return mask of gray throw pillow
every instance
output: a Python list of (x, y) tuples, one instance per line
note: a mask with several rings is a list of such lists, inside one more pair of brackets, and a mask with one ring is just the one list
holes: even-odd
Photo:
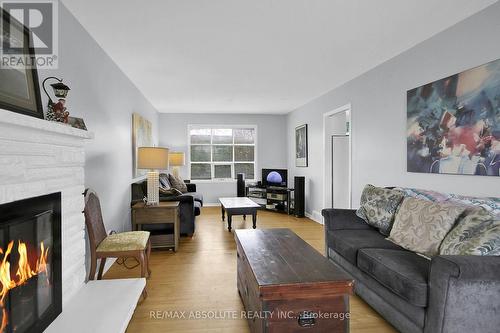
[(443, 203), (436, 203), (425, 200), (407, 197), (403, 201), (396, 215), (394, 223), (388, 239), (398, 245), (408, 250), (423, 254), (431, 258), (439, 253), (439, 248), (444, 238), (453, 227), (460, 216), (464, 211), (466, 207)]
[(483, 208), (474, 208), (469, 210), (466, 216), (459, 220), (454, 228), (447, 234), (440, 247), (440, 255), (468, 255), (491, 256), (500, 256), (500, 218), (492, 215)]
[(404, 194), (400, 191), (378, 187), (368, 184), (365, 187), (362, 193), (360, 207), (356, 212), (356, 214), (370, 225), (378, 229), (381, 234), (389, 235), (392, 227), (396, 211), (404, 197)]
[(187, 187), (184, 181), (181, 177), (177, 177), (171, 174), (169, 174), (169, 181), (171, 185), (171, 187), (176, 189), (183, 193), (187, 193)]
[(163, 189), (160, 186), (160, 194), (163, 196), (178, 196), (183, 194), (182, 192), (175, 188), (171, 188), (167, 190)]

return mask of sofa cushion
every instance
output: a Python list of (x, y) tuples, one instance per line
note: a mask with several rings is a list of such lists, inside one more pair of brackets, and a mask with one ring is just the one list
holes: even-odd
[(458, 218), (465, 210), (465, 206), (458, 206), (451, 204), (434, 202), (410, 197), (406, 197), (403, 201), (396, 215), (395, 221), (388, 239), (408, 250), (420, 253), (429, 257), (436, 256), (439, 252), (439, 246), (447, 234), (453, 227)]
[(374, 229), (369, 230), (339, 230), (329, 233), (328, 246), (352, 264), (356, 266), (357, 262), (358, 249), (369, 248), (402, 249), (399, 246), (385, 239), (383, 235), (382, 235)]
[(378, 229), (383, 235), (389, 235), (391, 229), (393, 224), (396, 211), (404, 196), (403, 192), (391, 189), (381, 188), (368, 184), (365, 187), (362, 193), (361, 200), (361, 205), (356, 214), (370, 225)]
[[(402, 332), (406, 332), (423, 333), (423, 329), (424, 325), (426, 308), (413, 305), (381, 284), (375, 279), (357, 267), (348, 262), (342, 257), (331, 249), (329, 249), (328, 254), (331, 261), (339, 266), (352, 276), (355, 281), (354, 286), (355, 294), (360, 296), (366, 302), (379, 312), (387, 320)], [(411, 328), (416, 325), (420, 328), (416, 330)]]
[(430, 261), (412, 252), (403, 250), (381, 249), (361, 249), (358, 253), (358, 268), (369, 275), (396, 294), (416, 306), (425, 307), (427, 303), (428, 280), (430, 268)]
[(492, 216), (485, 208), (477, 207), (468, 211), (468, 214), (459, 220), (456, 225), (447, 235), (441, 244), (440, 251), (440, 255), (487, 255), (500, 256), (500, 218)]

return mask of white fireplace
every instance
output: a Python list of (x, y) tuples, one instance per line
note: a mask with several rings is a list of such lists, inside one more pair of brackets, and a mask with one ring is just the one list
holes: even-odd
[(85, 262), (85, 228), (84, 217), (82, 213), (84, 206), (83, 196), (84, 186), (85, 142), (93, 137), (93, 133), (73, 128), (67, 125), (47, 121), (6, 111), (0, 110), (0, 205), (11, 202), (61, 191), (62, 225), (62, 296), (63, 308), (84, 284), (86, 275)]

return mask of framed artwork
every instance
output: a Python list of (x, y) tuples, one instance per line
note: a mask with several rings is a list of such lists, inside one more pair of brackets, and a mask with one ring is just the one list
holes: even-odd
[(499, 176), (500, 162), (500, 59), (482, 65), (408, 91), (407, 96), (407, 172), (450, 174), (486, 176)]
[(143, 176), (147, 174), (147, 170), (138, 169), (137, 167), (138, 163), (137, 159), (139, 147), (153, 147), (152, 126), (151, 122), (144, 118), (139, 114), (133, 113), (132, 118), (132, 134), (133, 156), (133, 174), (135, 178)]
[(296, 127), (295, 132), (295, 144), (296, 166), (299, 167), (308, 167), (308, 139), (307, 124), (305, 124), (300, 126)]
[[(44, 118), (40, 95), (40, 91), (36, 66), (11, 67), (7, 64), (0, 65), (0, 108), (11, 111), (43, 119)], [(1, 32), (0, 37), (4, 56), (8, 56), (8, 50), (4, 47), (6, 40), (10, 40), (10, 46), (24, 49), (23, 54), (35, 57), (33, 48), (29, 46), (31, 35), (30, 30), (13, 18), (5, 10), (1, 10)]]

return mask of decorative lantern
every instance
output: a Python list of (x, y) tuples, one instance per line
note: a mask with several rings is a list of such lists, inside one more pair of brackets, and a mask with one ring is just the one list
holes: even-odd
[(62, 79), (61, 82), (51, 84), (52, 89), (53, 87), (54, 95), (58, 98), (66, 98), (67, 95), (70, 89), (68, 86), (63, 83), (62, 84)]
[[(61, 82), (63, 80), (56, 77), (47, 77), (42, 84), (43, 89), (46, 94), (48, 98), (48, 106), (46, 116), (47, 120), (65, 123), (68, 123), (69, 112), (65, 106), (66, 101), (65, 99), (70, 89), (68, 86)], [(54, 94), (58, 99), (58, 100), (55, 104), (45, 88), (45, 84), (48, 79), (52, 79), (58, 81), (57, 83), (51, 84)]]

